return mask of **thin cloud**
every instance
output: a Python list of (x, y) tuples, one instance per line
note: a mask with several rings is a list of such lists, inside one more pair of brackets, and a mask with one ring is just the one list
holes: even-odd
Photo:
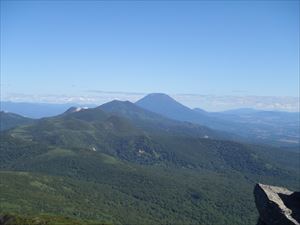
[(130, 95), (145, 95), (148, 93), (140, 92), (127, 92), (111, 91), (95, 90), (86, 90), (86, 92), (94, 93), (107, 94), (115, 94)]

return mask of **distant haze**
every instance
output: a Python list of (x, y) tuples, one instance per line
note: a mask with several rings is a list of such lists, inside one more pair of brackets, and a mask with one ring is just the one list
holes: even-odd
[[(191, 108), (201, 108), (208, 111), (220, 111), (239, 108), (251, 108), (263, 110), (275, 110), (295, 112), (299, 111), (299, 98), (295, 97), (262, 96), (231, 96), (211, 95), (189, 94), (168, 94), (181, 103)], [(92, 105), (99, 105), (115, 99), (124, 101), (127, 100), (134, 102), (144, 97), (147, 93), (127, 92), (111, 92), (92, 90), (93, 91), (88, 91), (84, 94), (80, 95), (44, 95), (16, 94), (18, 93), (7, 95), (2, 97), (1, 101), (24, 102), (45, 103), (64, 104), (68, 103), (69, 104)]]

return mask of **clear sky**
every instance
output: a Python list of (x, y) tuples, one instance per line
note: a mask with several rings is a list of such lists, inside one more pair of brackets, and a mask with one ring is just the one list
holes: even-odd
[(7, 97), (13, 94), (45, 95), (58, 94), (87, 94), (92, 90), (148, 93), (153, 92), (162, 92), (172, 94), (230, 95), (241, 96), (251, 95), (264, 96), (299, 96), (299, 1), (168, 1), (163, 2), (155, 1), (126, 1), (1, 1), (1, 95)]

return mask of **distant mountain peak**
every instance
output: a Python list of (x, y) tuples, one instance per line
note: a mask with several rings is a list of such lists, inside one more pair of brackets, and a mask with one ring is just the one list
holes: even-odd
[(191, 111), (191, 109), (178, 102), (174, 99), (166, 94), (160, 93), (153, 93), (147, 95), (143, 98), (137, 101), (136, 104), (137, 105), (148, 110), (164, 115), (168, 116), (168, 113), (165, 112), (177, 113), (176, 114), (187, 111)]
[(103, 104), (125, 104), (130, 105), (128, 104), (133, 104), (133, 103), (127, 100), (124, 101), (116, 99), (109, 102)]
[(103, 108), (107, 108), (105, 109), (111, 108), (115, 108), (113, 109), (120, 108), (133, 108), (138, 107), (135, 104), (129, 101), (113, 100), (112, 101), (105, 103), (97, 107), (98, 108), (102, 109)]
[(145, 96), (141, 99), (138, 101), (136, 102), (140, 102), (139, 101), (148, 99), (155, 100), (159, 100), (163, 101), (161, 100), (167, 101), (165, 100), (170, 101), (176, 102), (177, 101), (168, 95), (164, 93), (151, 93)]
[(147, 97), (158, 97), (171, 98), (170, 96), (164, 93), (151, 93), (146, 96), (145, 95), (145, 97), (149, 96)]
[[(184, 109), (190, 109), (168, 95), (163, 93), (152, 93), (150, 94), (149, 94), (144, 97), (136, 102), (135, 104), (146, 108), (148, 108), (144, 106), (158, 106), (159, 105), (163, 107), (174, 107)], [(151, 108), (153, 107), (149, 107)]]
[(66, 112), (65, 110), (65, 114), (78, 112), (84, 110), (88, 109), (88, 107), (70, 107)]

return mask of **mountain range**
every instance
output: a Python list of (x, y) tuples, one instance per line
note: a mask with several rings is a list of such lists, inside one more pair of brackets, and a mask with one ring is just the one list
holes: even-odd
[(83, 105), (71, 103), (60, 104), (42, 103), (21, 102), (1, 101), (0, 104), (1, 111), (9, 112), (21, 115), (25, 117), (33, 118), (34, 119), (38, 119), (44, 117), (48, 117), (55, 116), (59, 114), (60, 114), (66, 110), (71, 107), (87, 107), (85, 106), (91, 107), (95, 107), (96, 105), (91, 104)]
[(265, 144), (271, 144), (277, 146), (299, 146), (300, 134), (300, 114), (295, 112), (295, 113), (275, 111), (262, 111), (251, 109), (245, 109), (231, 110), (223, 112), (207, 112), (199, 108), (191, 109), (176, 101), (167, 95), (158, 93), (159, 94), (150, 94), (135, 103), (139, 106), (150, 111), (155, 112), (170, 118), (181, 121), (186, 121), (206, 126), (212, 129), (229, 132), (245, 138), (250, 142)]
[[(162, 94), (152, 94), (135, 103), (118, 101), (113, 101), (94, 108), (72, 107), (58, 115), (46, 118), (22, 121), (11, 119), (17, 115), (1, 112), (1, 121), (6, 127), (1, 132), (0, 161), (1, 195), (0, 213), (15, 214), (19, 216), (36, 216), (54, 218), (68, 217), (80, 224), (218, 224), (246, 225), (254, 224), (257, 218), (252, 191), (254, 184), (259, 182), (288, 187), (292, 190), (300, 188), (299, 181), (300, 173), (299, 152), (287, 151), (273, 145), (246, 142), (244, 136), (203, 126), (205, 121), (212, 121), (217, 124), (211, 113), (190, 109)], [(225, 112), (221, 114), (233, 117), (234, 112)], [(246, 115), (256, 113), (243, 111)]]
[[(145, 109), (149, 112), (153, 112), (169, 119), (196, 124), (224, 133), (231, 134), (234, 141), (238, 139), (242, 141), (251, 143), (272, 145), (278, 147), (282, 147), (289, 150), (297, 151), (299, 147), (300, 131), (300, 116), (299, 112), (265, 111), (250, 109), (238, 109), (221, 112), (208, 112), (199, 108), (192, 109), (183, 105), (165, 94), (159, 93), (154, 93), (146, 96), (135, 103), (138, 107)], [(72, 106), (71, 104), (44, 104), (28, 103), (6, 102), (1, 102), (1, 110), (7, 111), (31, 118), (38, 118), (58, 115)], [(94, 105), (85, 105), (89, 107), (97, 107)], [(86, 107), (84, 106), (76, 105), (76, 107)]]

